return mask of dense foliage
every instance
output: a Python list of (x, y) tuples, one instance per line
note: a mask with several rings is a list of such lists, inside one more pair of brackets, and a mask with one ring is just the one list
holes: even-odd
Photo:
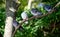
[[(56, 11), (55, 12), (47, 16), (46, 16), (42, 18), (39, 18), (39, 19), (38, 18), (32, 19), (32, 20), (29, 20), (29, 23), (26, 25), (25, 23), (22, 24), (23, 27), (24, 28), (24, 31), (17, 30), (17, 32), (16, 34), (15, 37), (60, 37), (60, 6), (56, 7)], [(30, 10), (27, 10), (28, 0), (19, 0), (21, 2), (21, 5), (19, 6), (18, 10), (17, 10), (16, 19), (19, 22), (20, 21), (23, 19), (21, 18), (21, 14), (23, 11), (26, 10), (29, 18), (33, 16), (30, 12)], [(6, 16), (5, 16), (5, 0), (0, 0), (0, 32), (3, 35), (4, 34), (4, 27), (5, 27), (5, 18)], [(46, 4), (49, 4), (53, 7), (59, 2), (59, 0), (44, 0), (42, 2), (46, 3)], [(40, 2), (40, 0), (38, 0), (37, 1), (35, 0), (35, 2), (33, 2), (32, 4), (36, 4), (37, 7), (37, 4)], [(41, 10), (43, 14), (46, 14), (47, 13), (47, 11), (45, 11), (43, 8)], [(46, 34), (46, 36), (44, 36), (44, 32)], [(39, 10), (38, 8), (36, 7)], [(46, 32), (46, 33), (45, 32)]]

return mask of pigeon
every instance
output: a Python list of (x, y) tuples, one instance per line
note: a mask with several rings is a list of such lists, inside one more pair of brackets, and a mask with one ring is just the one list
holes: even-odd
[(36, 8), (32, 8), (31, 10), (31, 14), (34, 16), (41, 16), (42, 14), (42, 12), (39, 12)]
[(52, 8), (50, 5), (44, 5), (44, 9), (49, 12), (53, 9)]
[[(21, 16), (23, 20), (28, 20), (28, 16), (26, 12), (27, 11), (25, 11), (21, 13)], [(28, 24), (28, 21), (26, 21), (25, 24)]]
[[(15, 29), (19, 24), (16, 20), (15, 20), (13, 20), (13, 24), (12, 24)], [(23, 31), (23, 27), (21, 26), (20, 25), (19, 30)]]
[(39, 8), (44, 6), (44, 3), (40, 3), (36, 6)]

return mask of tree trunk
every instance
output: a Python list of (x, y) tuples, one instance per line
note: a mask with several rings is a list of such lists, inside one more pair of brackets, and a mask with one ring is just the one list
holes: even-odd
[(13, 26), (12, 25), (13, 19), (17, 19), (15, 18), (16, 16), (15, 17), (16, 12), (17, 8), (18, 10), (18, 4), (17, 6), (16, 0), (6, 0), (6, 15), (5, 28), (4, 37), (12, 37)]

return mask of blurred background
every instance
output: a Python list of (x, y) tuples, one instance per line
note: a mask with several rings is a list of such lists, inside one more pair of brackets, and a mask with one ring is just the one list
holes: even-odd
[[(16, 32), (15, 37), (60, 37), (60, 5), (56, 7), (56, 11), (53, 11), (55, 12), (51, 14), (42, 18), (37, 19), (37, 18), (30, 20), (29, 19), (27, 26), (24, 22), (22, 25), (24, 29), (24, 31), (17, 30), (17, 34)], [(5, 11), (6, 7), (5, 0), (0, 0), (0, 34), (4, 35), (2, 34), (4, 34), (5, 22), (6, 14), (5, 16), (6, 12)], [(19, 1), (21, 4), (18, 9), (17, 12), (16, 16), (16, 20), (19, 22), (21, 19), (22, 21), (21, 14), (23, 11), (27, 11), (28, 16), (29, 18), (33, 16), (30, 12), (31, 11), (27, 10), (28, 0), (19, 0)], [(37, 7), (39, 3), (43, 2), (43, 3), (51, 5), (53, 8), (60, 0), (33, 0), (32, 5), (31, 7), (34, 8), (36, 8), (44, 14), (48, 13), (47, 12), (45, 9), (41, 8), (41, 9), (38, 7)]]

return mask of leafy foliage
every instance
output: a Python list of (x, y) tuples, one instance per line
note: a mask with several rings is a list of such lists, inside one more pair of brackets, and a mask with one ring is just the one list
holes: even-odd
[[(40, 19), (36, 18), (31, 20), (29, 20), (29, 24), (27, 26), (24, 22), (22, 25), (24, 29), (24, 32), (17, 30), (17, 32), (15, 36), (16, 37), (44, 37), (44, 31), (47, 29), (46, 33), (47, 31), (48, 33), (46, 36), (47, 37), (60, 37), (60, 26), (59, 28), (60, 24), (60, 23), (56, 24), (56, 26), (53, 32), (51, 34), (52, 29), (53, 31), (54, 25), (53, 28), (49, 26), (53, 25), (55, 24), (51, 24), (51, 23), (56, 21), (57, 22), (55, 23), (60, 22), (60, 6), (58, 6), (56, 11), (53, 13), (49, 15), (42, 18), (38, 18)], [(2, 3), (6, 0), (3, 1), (1, 0), (3, 2), (0, 2), (1, 3), (0, 6), (0, 31), (3, 35), (4, 31), (4, 29), (5, 23), (4, 23), (6, 15), (5, 17), (5, 9), (4, 5), (6, 4)], [(21, 4), (18, 9), (16, 16), (16, 20), (19, 21), (21, 21), (22, 20), (21, 15), (21, 14), (24, 10), (28, 3), (28, 0), (18, 0), (22, 3)], [(54, 7), (57, 2), (59, 2), (59, 0), (44, 0), (41, 2), (45, 2), (44, 3), (52, 5)], [(26, 10), (27, 12), (26, 13), (28, 14), (29, 18), (33, 16), (30, 12), (32, 10)], [(47, 13), (43, 8), (42, 9), (41, 11), (45, 14)], [(39, 1), (33, 2), (36, 3), (36, 6), (40, 1), (41, 0), (37, 0)], [(46, 28), (45, 30), (43, 29)], [(1, 4), (2, 4), (2, 5), (1, 6)], [(39, 10), (39, 9), (38, 8), (38, 10)], [(58, 26), (57, 27), (57, 25), (58, 25)], [(49, 31), (50, 31), (51, 32), (49, 32)], [(32, 4), (33, 4), (33, 3), (32, 3)], [(45, 12), (46, 12), (46, 13), (45, 13)]]

